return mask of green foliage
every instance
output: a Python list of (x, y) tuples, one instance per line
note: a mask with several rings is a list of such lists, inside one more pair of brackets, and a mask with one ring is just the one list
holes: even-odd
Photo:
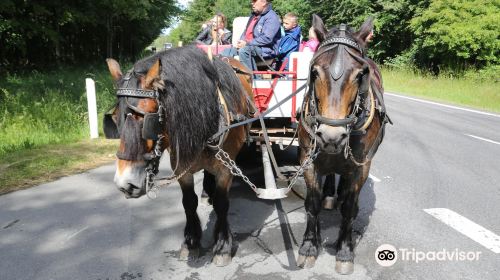
[(0, 156), (13, 151), (32, 148), (51, 143), (66, 143), (88, 137), (88, 127), (87, 104), (85, 89), (85, 76), (93, 78), (96, 83), (98, 109), (102, 113), (111, 107), (115, 99), (112, 81), (104, 63), (98, 69), (76, 69), (66, 68), (45, 73), (33, 71), (29, 74), (19, 75), (8, 75), (0, 80)]
[(298, 17), (299, 24), (302, 29), (302, 34), (306, 36), (308, 35), (308, 30), (311, 25), (311, 11), (312, 7), (310, 1), (296, 0), (274, 0), (273, 3), (273, 9), (282, 17), (287, 13), (291, 12), (295, 13)]
[(324, 20), (326, 27), (332, 27), (341, 23), (345, 23), (356, 29), (370, 16), (375, 17), (375, 24), (374, 37), (373, 41), (370, 45), (369, 52), (370, 57), (378, 61), (383, 61), (389, 58), (392, 58), (411, 47), (414, 38), (412, 30), (410, 28), (410, 21), (416, 14), (427, 6), (430, 0), (378, 0), (374, 1), (368, 0), (341, 0), (337, 1), (319, 0), (311, 0), (312, 12), (318, 14)]
[(180, 19), (181, 19), (180, 25), (171, 32), (169, 38), (174, 42), (182, 41), (185, 44), (192, 42), (196, 38), (197, 34), (201, 31), (201, 25), (212, 17), (213, 17), (215, 8), (215, 0), (193, 0), (189, 5), (188, 9), (184, 12)]
[(172, 30), (167, 39), (175, 44), (181, 41), (185, 44), (191, 43), (201, 31), (202, 24), (213, 17), (218, 12), (223, 13), (227, 19), (227, 28), (231, 30), (232, 28), (232, 22), (235, 17), (244, 16), (248, 16), (250, 13), (250, 8), (249, 1), (245, 0), (193, 0), (181, 17), (181, 22), (179, 26)]
[(60, 63), (73, 63), (95, 61), (100, 61), (107, 57), (134, 57), (146, 46), (157, 37), (161, 29), (169, 25), (171, 20), (179, 11), (174, 0), (114, 0), (92, 1), (34, 1), (2, 0), (0, 4), (0, 55), (0, 64), (17, 72), (19, 65), (41, 68), (49, 64)]
[(341, 23), (345, 23), (353, 27), (360, 26), (367, 17), (373, 14), (372, 0), (340, 0), (336, 1), (324, 0), (311, 0), (312, 12), (320, 16), (323, 20), (326, 26), (332, 27)]
[(429, 5), (430, 0), (379, 0), (373, 3), (373, 15), (376, 19), (375, 24), (374, 39), (370, 46), (370, 56), (379, 61), (383, 61), (389, 59), (402, 55), (402, 58), (406, 58), (411, 51), (411, 47), (415, 38), (410, 26), (411, 19), (418, 14)]
[(227, 28), (232, 31), (232, 23), (235, 17), (248, 16), (251, 12), (251, 6), (249, 5), (249, 1), (245, 0), (217, 0), (215, 4), (216, 12), (222, 12), (227, 18)]
[(438, 67), (448, 67), (456, 69), (465, 69), (472, 65), (479, 66), (500, 64), (500, 2), (496, 0), (434, 0), (426, 11), (412, 20), (411, 27), (417, 38), (415, 42), (416, 50), (416, 60), (426, 67), (433, 66), (435, 72)]

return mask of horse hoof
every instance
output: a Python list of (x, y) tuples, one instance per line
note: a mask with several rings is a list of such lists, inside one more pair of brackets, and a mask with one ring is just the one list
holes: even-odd
[(179, 260), (183, 261), (187, 261), (191, 259), (195, 259), (199, 257), (199, 250), (198, 248), (192, 249), (190, 250), (184, 243), (181, 248), (179, 256)]
[(221, 255), (214, 255), (212, 262), (215, 265), (219, 267), (226, 266), (230, 264), (232, 259), (230, 254), (223, 254)]
[(298, 266), (302, 268), (310, 268), (314, 267), (316, 259), (316, 257), (312, 256), (307, 256), (299, 255), (299, 256), (297, 259), (297, 266)]
[(334, 209), (334, 197), (328, 196), (324, 198), (323, 204), (323, 208), (327, 210), (331, 210)]
[(353, 273), (354, 269), (354, 263), (349, 261), (336, 261), (335, 269), (337, 273), (338, 273), (342, 275), (348, 275)]

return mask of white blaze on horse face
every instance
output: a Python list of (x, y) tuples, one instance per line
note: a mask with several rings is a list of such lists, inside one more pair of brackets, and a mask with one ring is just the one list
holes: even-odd
[(145, 169), (145, 162), (134, 162), (117, 159), (116, 162), (116, 170), (114, 178), (114, 183), (120, 188), (127, 188), (131, 184), (137, 187), (141, 187), (145, 179), (146, 174)]

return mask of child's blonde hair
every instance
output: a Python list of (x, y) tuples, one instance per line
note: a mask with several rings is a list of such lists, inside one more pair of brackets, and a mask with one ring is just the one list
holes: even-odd
[(296, 25), (298, 22), (298, 16), (294, 13), (290, 12), (284, 15), (286, 16), (283, 17), (283, 21), (285, 19), (289, 19), (293, 21)]

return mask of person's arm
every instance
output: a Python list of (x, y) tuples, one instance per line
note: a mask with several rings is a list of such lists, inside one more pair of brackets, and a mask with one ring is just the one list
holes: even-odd
[(195, 43), (200, 44), (204, 44), (204, 45), (208, 44), (206, 42), (207, 37), (210, 36), (210, 27), (208, 27), (203, 30), (202, 30), (195, 40)]
[(230, 45), (231, 43), (232, 38), (232, 34), (231, 31), (227, 31), (229, 32), (224, 33), (221, 38), (221, 43), (224, 45)]
[(291, 36), (284, 35), (286, 36), (282, 38), (279, 47), (279, 51), (278, 49), (279, 54), (277, 55), (283, 54), (285, 55), (290, 52), (298, 49), (299, 44), (300, 43)]
[(263, 24), (263, 32), (256, 37), (254, 37), (252, 41), (247, 44), (247, 45), (258, 46), (270, 46), (273, 42), (273, 40), (277, 33), (280, 32), (280, 24), (277, 18), (275, 17), (269, 17), (271, 18), (267, 18)]

